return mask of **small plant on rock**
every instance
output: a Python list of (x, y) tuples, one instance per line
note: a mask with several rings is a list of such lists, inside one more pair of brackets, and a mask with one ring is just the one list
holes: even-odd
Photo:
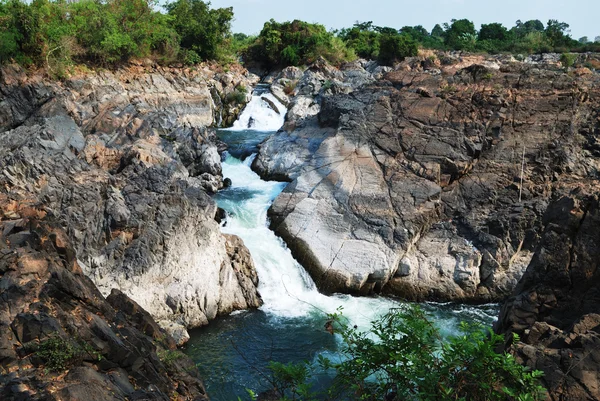
[(560, 58), (560, 62), (565, 69), (566, 70), (574, 65), (575, 62), (577, 58), (577, 54), (567, 53), (563, 53)]
[(100, 361), (103, 356), (89, 344), (83, 340), (75, 341), (66, 340), (58, 336), (54, 336), (33, 347), (32, 351), (41, 358), (45, 366), (46, 372), (52, 371), (59, 372), (69, 369), (70, 367), (79, 363), (87, 357), (90, 357), (95, 360)]
[(247, 91), (246, 87), (242, 85), (237, 85), (239, 86), (236, 86), (235, 90), (229, 93), (226, 98), (226, 103), (240, 105), (245, 103), (246, 101), (247, 95)]
[(283, 89), (284, 93), (289, 96), (293, 94), (297, 86), (297, 81), (290, 81), (286, 83)]

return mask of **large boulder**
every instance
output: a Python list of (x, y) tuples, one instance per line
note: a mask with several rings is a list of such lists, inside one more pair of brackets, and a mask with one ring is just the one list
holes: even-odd
[[(508, 61), (499, 68), (497, 59), (487, 61), (478, 56), (450, 66), (444, 73), (423, 70), (418, 59), (400, 67), (375, 84), (359, 86), (350, 92), (323, 93), (314, 99), (319, 109), (316, 115), (294, 111), (312, 89), (309, 83), (300, 92), (283, 129), (263, 142), (252, 166), (263, 176), (291, 181), (269, 209), (272, 227), (286, 242), (323, 291), (359, 292), (382, 292), (416, 300), (487, 302), (503, 299), (511, 293), (528, 264), (542, 232), (541, 219), (552, 190), (563, 191), (583, 178), (597, 177), (599, 164), (595, 136), (600, 98), (598, 74), (573, 77), (554, 67), (544, 69)], [(315, 82), (316, 71), (308, 71), (300, 82)]]
[(183, 354), (175, 350), (175, 341), (157, 325), (148, 312), (124, 294), (115, 289), (107, 300), (83, 273), (76, 258), (76, 253), (66, 233), (49, 213), (34, 200), (15, 200), (0, 194), (0, 303), (0, 398), (7, 401), (26, 400), (120, 400), (129, 399), (162, 400), (208, 400), (195, 364)]

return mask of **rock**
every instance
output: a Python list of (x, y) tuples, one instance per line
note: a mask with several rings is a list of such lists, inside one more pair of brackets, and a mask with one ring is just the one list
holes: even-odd
[(277, 84), (274, 84), (270, 86), (270, 91), (273, 96), (280, 102), (287, 107), (289, 105), (290, 101), (290, 100), (288, 96), (285, 91), (285, 87), (281, 85)]
[[(224, 186), (216, 136), (208, 127), (215, 123), (216, 108), (214, 98), (241, 85), (249, 86), (255, 79), (245, 71), (233, 66), (229, 73), (216, 73), (206, 69), (195, 71), (157, 67), (147, 71), (135, 65), (112, 72), (104, 71), (71, 78), (64, 83), (47, 81), (13, 67), (2, 68), (0, 90), (0, 166), (0, 192), (16, 199), (29, 199), (42, 205), (65, 226), (76, 251), (71, 257), (93, 281), (105, 297), (115, 288), (135, 301), (164, 327), (178, 327), (178, 340), (187, 339), (185, 330), (204, 324), (219, 315), (240, 308), (256, 307), (260, 305), (249, 254), (237, 251), (235, 265), (228, 253), (227, 239), (222, 235), (215, 219), (218, 207), (208, 195)], [(244, 263), (247, 268), (239, 271), (250, 274), (246, 281), (235, 273), (239, 265)]]
[[(349, 93), (322, 89), (326, 75), (334, 87), (344, 88), (346, 71), (374, 70), (374, 65), (353, 62), (337, 74), (315, 63), (299, 81), (299, 94), (291, 102), (284, 129), (264, 141), (252, 166), (262, 177), (291, 181), (269, 209), (272, 228), (284, 239), (294, 254), (308, 270), (321, 290), (357, 293), (381, 292), (414, 300), (489, 302), (503, 299), (511, 293), (529, 263), (540, 238), (542, 219), (551, 193), (567, 193), (581, 181), (595, 179), (600, 164), (594, 149), (600, 78), (596, 75), (573, 77), (550, 65), (542, 67), (484, 56), (466, 56), (449, 63), (441, 59), (442, 75), (422, 70), (422, 59), (412, 59), (373, 84), (360, 84)], [(525, 165), (521, 187), (520, 169), (524, 159)]]
[(266, 97), (262, 96), (261, 99), (262, 100), (269, 105), (270, 108), (278, 114), (280, 114), (280, 112), (275, 103)]
[[(178, 358), (165, 358), (170, 353), (174, 353), (174, 340), (162, 330), (146, 311), (124, 294), (115, 289), (107, 301), (90, 280), (82, 272), (74, 258), (75, 252), (67, 236), (54, 217), (48, 215), (40, 208), (31, 206), (31, 200), (17, 201), (0, 194), (0, 210), (14, 209), (20, 217), (10, 218), (5, 216), (0, 218), (0, 269), (0, 296), (4, 301), (0, 307), (0, 399), (5, 400), (106, 400), (145, 399), (168, 400), (176, 393), (182, 399), (209, 400), (194, 363), (181, 353), (174, 354)], [(53, 358), (61, 361), (62, 366), (52, 366), (41, 351), (52, 346)], [(21, 233), (23, 241), (9, 241), (16, 233)], [(20, 226), (28, 228), (22, 232)]]
[(542, 380), (552, 399), (573, 400), (600, 400), (600, 367), (598, 363), (600, 344), (600, 273), (596, 267), (600, 251), (600, 233), (597, 229), (600, 219), (598, 195), (592, 187), (554, 200), (544, 215), (544, 228), (539, 245), (531, 262), (513, 294), (502, 307), (496, 330), (510, 338), (513, 333), (520, 334), (521, 341), (514, 344), (506, 343), (522, 364), (544, 371)]
[(304, 74), (303, 70), (297, 67), (293, 66), (289, 66), (289, 67), (284, 68), (278, 76), (278, 79), (298, 80), (302, 78)]

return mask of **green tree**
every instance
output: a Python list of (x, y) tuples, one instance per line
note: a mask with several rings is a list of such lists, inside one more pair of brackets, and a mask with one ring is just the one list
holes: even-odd
[(374, 59), (378, 57), (379, 53), (379, 40), (380, 34), (375, 31), (371, 21), (363, 23), (358, 22), (351, 28), (346, 28), (341, 30), (338, 35), (348, 47), (353, 49), (358, 56), (367, 59)]
[(195, 53), (201, 58), (205, 60), (209, 59), (216, 60), (224, 57), (227, 51), (231, 36), (230, 27), (233, 16), (233, 7), (226, 8), (210, 9), (210, 3), (199, 0), (178, 0), (166, 5), (167, 12), (172, 18), (172, 24), (181, 39), (181, 47)]
[(552, 19), (549, 20), (545, 30), (545, 34), (553, 47), (569, 45), (571, 41), (571, 39), (568, 33), (569, 24)]
[(418, 53), (418, 45), (409, 34), (394, 34), (386, 33), (381, 35), (379, 40), (380, 44), (379, 55), (378, 61), (384, 65), (392, 65), (394, 62), (403, 60), (405, 57), (416, 56)]
[(431, 32), (431, 36), (437, 38), (443, 39), (444, 35), (444, 30), (440, 24), (436, 24), (432, 30)]
[(255, 42), (249, 46), (243, 56), (246, 61), (262, 64), (267, 67), (307, 64), (314, 62), (317, 58), (322, 57), (335, 64), (355, 57), (354, 53), (348, 50), (340, 38), (335, 37), (332, 32), (328, 32), (322, 24), (313, 24), (298, 20), (280, 23), (272, 19), (265, 23)]
[(489, 24), (483, 24), (479, 32), (479, 40), (490, 40), (505, 41), (509, 38), (509, 34), (508, 29), (503, 26), (502, 24), (498, 23), (493, 23)]
[(533, 32), (544, 32), (544, 24), (539, 20), (529, 20), (523, 23), (521, 20), (517, 20), (512, 30), (517, 38), (522, 38), (529, 34)]
[(490, 24), (483, 24), (478, 35), (478, 48), (491, 53), (495, 53), (507, 50), (511, 47), (513, 39), (513, 33), (499, 23), (492, 23)]
[(464, 39), (469, 39), (477, 35), (473, 22), (466, 19), (457, 20), (453, 19), (450, 25), (445, 24), (446, 27), (444, 36), (446, 45), (451, 49), (462, 50), (469, 45), (469, 41)]

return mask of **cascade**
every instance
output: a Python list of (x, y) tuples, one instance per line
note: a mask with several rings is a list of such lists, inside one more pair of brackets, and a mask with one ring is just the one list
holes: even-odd
[[(380, 314), (400, 305), (398, 301), (382, 297), (357, 297), (339, 294), (329, 296), (319, 293), (312, 279), (305, 270), (294, 258), (284, 242), (268, 228), (267, 211), (273, 200), (285, 187), (287, 183), (262, 180), (250, 167), (260, 141), (283, 126), (286, 108), (263, 87), (257, 90), (233, 127), (219, 131), (220, 138), (230, 146), (223, 163), (223, 176), (231, 179), (232, 186), (216, 194), (217, 203), (227, 212), (227, 218), (221, 227), (223, 232), (240, 236), (252, 255), (259, 277), (259, 288), (264, 304), (258, 311), (239, 312), (229, 317), (213, 322), (207, 327), (191, 332), (192, 337), (185, 351), (198, 362), (212, 399), (226, 401), (245, 397), (247, 388), (259, 391), (266, 385), (257, 371), (265, 368), (270, 359), (285, 363), (314, 359), (320, 354), (335, 351), (338, 340), (324, 330), (325, 314), (334, 312), (341, 307), (345, 316), (354, 324), (364, 328)], [(478, 321), (489, 324), (497, 314), (497, 307), (493, 305), (477, 307), (443, 304), (425, 304), (424, 307), (435, 315), (442, 334), (451, 334), (461, 320)], [(281, 112), (276, 112), (273, 105)]]

